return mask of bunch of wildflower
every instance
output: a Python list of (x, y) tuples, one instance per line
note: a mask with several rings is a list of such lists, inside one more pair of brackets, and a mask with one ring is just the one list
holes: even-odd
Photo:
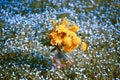
[(70, 22), (65, 18), (63, 18), (60, 22), (56, 23), (54, 20), (52, 25), (55, 26), (52, 31), (51, 31), (49, 35), (50, 43), (54, 46), (55, 46), (59, 47), (62, 51), (67, 52), (71, 52), (75, 49), (78, 48), (79, 45), (81, 45), (81, 50), (84, 51), (86, 50), (87, 46), (85, 42), (82, 42), (81, 38), (79, 36), (78, 37), (76, 33), (79, 29), (79, 27), (75, 24), (70, 24)]

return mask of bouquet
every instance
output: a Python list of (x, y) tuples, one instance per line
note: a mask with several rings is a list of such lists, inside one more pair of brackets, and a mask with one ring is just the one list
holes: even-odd
[(71, 60), (73, 59), (69, 57), (65, 54), (68, 54), (75, 50), (75, 49), (79, 48), (83, 51), (86, 51), (87, 47), (87, 45), (84, 41), (83, 43), (82, 40), (77, 34), (77, 32), (78, 32), (80, 28), (75, 23), (71, 22), (66, 18), (62, 18), (62, 20), (58, 22), (54, 21), (56, 20), (51, 20), (53, 28), (54, 29), (50, 30), (47, 36), (44, 44), (46, 44), (50, 46), (51, 46), (55, 47), (50, 51), (57, 51), (53, 53), (55, 53), (55, 54), (52, 60), (53, 65), (57, 68), (63, 68), (72, 66), (74, 63), (75, 62)]

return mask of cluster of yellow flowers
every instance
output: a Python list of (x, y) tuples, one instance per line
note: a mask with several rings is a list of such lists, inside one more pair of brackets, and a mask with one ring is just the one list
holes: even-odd
[(63, 51), (67, 52), (71, 52), (80, 45), (81, 45), (81, 50), (84, 51), (86, 50), (87, 46), (88, 45), (84, 42), (82, 42), (81, 38), (77, 36), (76, 32), (80, 29), (79, 28), (76, 24), (70, 24), (68, 20), (65, 18), (63, 18), (60, 22), (56, 23), (54, 20), (52, 25), (55, 26), (54, 28), (49, 35), (50, 41), (50, 42), (52, 45), (61, 47)]

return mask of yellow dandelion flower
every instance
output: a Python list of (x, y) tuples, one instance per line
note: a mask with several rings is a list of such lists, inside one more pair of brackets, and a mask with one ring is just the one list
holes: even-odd
[(82, 51), (86, 51), (87, 47), (87, 44), (84, 42), (82, 42), (81, 45), (81, 49)]
[(64, 32), (65, 28), (65, 26), (63, 25), (57, 25), (55, 30), (59, 33)]
[(70, 31), (77, 32), (79, 29), (79, 27), (75, 25), (73, 25), (68, 28)]
[(72, 46), (72, 39), (70, 37), (66, 36), (63, 38), (62, 44), (65, 46)]
[(68, 25), (69, 27), (69, 23), (67, 19), (67, 18), (63, 18), (61, 22), (61, 23), (67, 27)]
[(56, 34), (62, 39), (65, 38), (63, 37), (67, 35), (63, 32), (59, 33)]
[(64, 17), (61, 21), (61, 22), (56, 23), (53, 19), (52, 23), (53, 22), (52, 24), (53, 26), (56, 25), (52, 32), (50, 33), (48, 37), (49, 37), (51, 41), (49, 42), (53, 45), (56, 45), (61, 46), (64, 51), (67, 52), (71, 52), (78, 47), (78, 45), (82, 44), (81, 45), (81, 50), (84, 51), (87, 49), (87, 44), (84, 42), (82, 42), (81, 38), (77, 36), (76, 32), (80, 29), (79, 28), (77, 25), (73, 24), (74, 25), (69, 25), (69, 21), (65, 18)]
[(72, 44), (71, 46), (64, 46), (63, 48), (65, 52), (71, 52), (76, 48), (79, 46), (77, 45)]
[(51, 39), (50, 43), (53, 45), (56, 45), (55, 39)]
[(58, 35), (57, 34), (54, 29), (48, 36), (50, 38), (54, 38)]
[(78, 45), (73, 44), (72, 47), (72, 49), (74, 49), (78, 47)]
[(51, 44), (54, 45), (61, 45), (62, 41), (60, 38), (61, 37), (58, 37), (51, 39)]
[(58, 44), (60, 46), (62, 42), (63, 41), (59, 38), (56, 38), (56, 42), (55, 40), (57, 46)]
[(74, 45), (78, 45), (81, 44), (82, 41), (80, 37), (74, 37), (72, 40), (72, 41)]
[(73, 48), (66, 46), (64, 46), (64, 51), (67, 52), (72, 52), (73, 50)]
[[(78, 36), (76, 40), (76, 41), (72, 39), (69, 37), (72, 41), (71, 42), (68, 38), (64, 40), (66, 41), (65, 44), (67, 45), (64, 45), (64, 51), (67, 52), (71, 52), (76, 48), (77, 48), (81, 40)], [(76, 43), (74, 43), (75, 41)], [(79, 42), (77, 42), (77, 41), (78, 41)]]
[(67, 36), (71, 37), (72, 38), (77, 36), (78, 35), (74, 32), (67, 29), (65, 32)]

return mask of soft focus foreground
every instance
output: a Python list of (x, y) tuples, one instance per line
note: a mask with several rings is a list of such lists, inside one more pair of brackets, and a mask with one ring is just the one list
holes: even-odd
[[(39, 80), (37, 79), (54, 80), (62, 80), (60, 79), (71, 80), (100, 80), (113, 79), (113, 80), (117, 79), (119, 80), (120, 76), (120, 37), (120, 5), (120, 1), (118, 0), (95, 0), (85, 1), (75, 0), (77, 1), (71, 0), (36, 0), (37, 1), (31, 0), (15, 0), (11, 1), (7, 0), (1, 0), (0, 3), (0, 61), (0, 79), (6, 79), (4, 80), (13, 79), (34, 79)], [(87, 51), (84, 52), (80, 49), (76, 49), (72, 52), (71, 53), (72, 59), (74, 60), (74, 64), (69, 68), (59, 69), (55, 70), (54, 66), (52, 64), (51, 59), (54, 55), (54, 53), (49, 51), (54, 47), (51, 47), (43, 45), (44, 41), (43, 41), (47, 35), (48, 31), (53, 29), (52, 25), (49, 18), (53, 18), (55, 21), (59, 21), (59, 19), (64, 17), (67, 17), (68, 19), (72, 21), (72, 20), (80, 27), (80, 31), (78, 31), (78, 35), (82, 40), (82, 41), (87, 43), (88, 47)]]

